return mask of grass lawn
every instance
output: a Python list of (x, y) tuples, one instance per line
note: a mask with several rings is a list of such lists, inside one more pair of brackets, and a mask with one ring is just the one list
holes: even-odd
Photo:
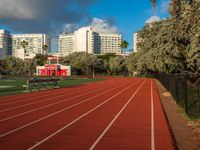
[[(12, 95), (20, 93), (23, 93), (26, 89), (27, 88), (22, 86), (25, 85), (26, 85), (26, 81), (29, 79), (25, 77), (14, 77), (12, 78), (1, 78), (0, 81), (0, 96), (7, 95)], [(82, 78), (60, 78), (59, 87), (65, 87), (74, 85), (78, 85), (86, 83), (94, 82), (102, 80), (103, 79)]]

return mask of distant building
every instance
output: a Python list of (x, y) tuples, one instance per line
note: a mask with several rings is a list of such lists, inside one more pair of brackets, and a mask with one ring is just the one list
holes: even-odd
[[(46, 54), (50, 52), (51, 48), (51, 42), (49, 37), (45, 34), (14, 34), (12, 40), (13, 52), (13, 56), (18, 58), (25, 59), (31, 59), (37, 55), (35, 54)], [(25, 50), (24, 47), (23, 49), (22, 42), (26, 42)], [(43, 49), (44, 45), (47, 45), (46, 50)]]
[(70, 53), (79, 52), (86, 52), (94, 54), (101, 54), (110, 53), (121, 54), (121, 49), (120, 44), (122, 40), (122, 38), (120, 34), (114, 34), (98, 33), (93, 30), (92, 27), (83, 27), (73, 33), (67, 34), (63, 34), (59, 36), (59, 53), (63, 56), (69, 55)]
[(12, 56), (12, 37), (9, 31), (5, 30), (0, 30), (0, 57)]
[(133, 51), (136, 52), (138, 51), (138, 46), (137, 48), (138, 40), (138, 33), (136, 32), (134, 33), (133, 34), (133, 44), (134, 46)]
[(75, 37), (74, 33), (70, 34), (63, 34), (59, 36), (59, 54), (62, 56), (64, 56), (74, 52), (75, 50)]
[(122, 36), (119, 34), (111, 34), (99, 33), (100, 42), (99, 47), (99, 48), (101, 52), (101, 54), (112, 53), (118, 54), (122, 54), (122, 50), (120, 46), (120, 45), (122, 41)]

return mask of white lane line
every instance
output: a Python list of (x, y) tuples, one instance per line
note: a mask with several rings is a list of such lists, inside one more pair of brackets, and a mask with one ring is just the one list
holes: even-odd
[[(26, 98), (28, 97), (25, 97), (26, 99), (14, 102), (11, 102), (0, 105), (0, 106), (4, 106), (8, 105), (15, 104), (28, 101), (33, 100), (39, 98), (41, 98), (54, 95), (63, 94), (67, 92), (71, 92), (73, 93), (69, 93), (67, 94), (72, 94), (75, 92), (73, 90), (75, 89), (73, 89), (69, 91), (61, 91), (50, 94), (46, 94), (42, 96), (41, 95), (36, 97), (28, 98), (30, 97)], [(81, 89), (77, 89), (76, 92), (80, 90)], [(37, 93), (40, 94), (44, 94), (42, 93)], [(26, 96), (30, 96), (32, 95), (28, 95)]]
[[(80, 91), (77, 90), (77, 91), (71, 93), (67, 93), (62, 95), (57, 96), (43, 100), (30, 103), (18, 106), (6, 109), (0, 111), (0, 113), (5, 112), (16, 109), (31, 105), (36, 104), (47, 101), (58, 98), (65, 96), (67, 96), (73, 94), (79, 93)], [(86, 91), (91, 90), (89, 89), (94, 89), (94, 87), (92, 87), (86, 90)], [(84, 91), (81, 92), (86, 92), (85, 91), (85, 89)]]
[[(30, 150), (31, 150), (37, 147), (51, 138), (67, 128), (81, 119), (97, 109), (108, 102), (112, 100), (117, 96), (124, 92), (125, 91), (129, 88), (136, 84), (137, 83), (134, 83), (132, 84), (116, 94), (111, 97), (105, 101), (95, 107), (89, 111), (85, 113), (71, 122), (66, 125), (60, 129), (50, 135), (44, 139), (40, 141), (36, 144), (32, 146), (29, 148), (27, 149)], [(139, 82), (138, 80), (137, 84)]]
[[(36, 95), (41, 94), (44, 96), (39, 95), (41, 96), (33, 97), (29, 98), (28, 96), (36, 96), (34, 95), (28, 95), (25, 97), (24, 97), (18, 99), (27, 98), (26, 99), (18, 101), (5, 103), (0, 105), (0, 106), (4, 106), (14, 104), (23, 102), (28, 101), (39, 98), (44, 98), (42, 97), (50, 96), (58, 94), (62, 94), (67, 92), (71, 92), (74, 90), (69, 90), (71, 91), (61, 91), (50, 94), (43, 93), (39, 93)], [(17, 99), (13, 99), (16, 100), (17, 100)]]
[(151, 82), (151, 150), (155, 150), (155, 135), (154, 120), (154, 103), (153, 92), (153, 88), (152, 79)]
[[(120, 87), (122, 87), (120, 86), (122, 85), (118, 86), (107, 91), (102, 93), (90, 98), (84, 100), (80, 102), (74, 104), (70, 106), (65, 108), (53, 113), (41, 118), (34, 121), (30, 123), (24, 125), (20, 127), (5, 133), (0, 135), (0, 139), (1, 138), (15, 132), (20, 130), (24, 128), (39, 122), (43, 120), (53, 116), (60, 113), (72, 108), (81, 104), (95, 98), (111, 91)], [(136, 81), (135, 85), (137, 83)]]
[[(100, 89), (94, 90), (91, 92), (92, 91), (83, 94), (81, 95), (80, 95), (70, 98), (60, 101), (47, 105), (45, 105), (45, 106), (30, 110), (22, 113), (11, 116), (0, 120), (0, 122), (3, 122), (17, 117), (30, 113), (43, 109), (54, 105), (59, 104), (64, 102), (69, 101), (76, 98), (86, 95), (89, 93), (93, 93), (94, 92), (103, 90), (107, 88), (109, 88), (113, 86), (116, 86), (114, 85), (111, 85), (104, 87)], [(123, 83), (125, 82), (121, 82), (119, 83)]]
[[(73, 94), (79, 93), (82, 89), (78, 89), (75, 91), (71, 91), (73, 90), (68, 91), (71, 93), (66, 93), (66, 90), (64, 93), (62, 90), (62, 93), (58, 93), (50, 94), (49, 96), (53, 95), (57, 94), (55, 95), (62, 94), (62, 95), (57, 96), (47, 99), (43, 100), (30, 103), (29, 103), (22, 105), (6, 109), (1, 110), (0, 113), (5, 112), (16, 109), (31, 105), (47, 101), (51, 100), (55, 98), (58, 98), (63, 96), (67, 96)], [(30, 98), (28, 98), (28, 100), (27, 99), (23, 101), (27, 101), (28, 101), (33, 99), (40, 98), (47, 96), (49, 95), (44, 95), (46, 96), (41, 96)], [(95, 88), (93, 87), (89, 87), (89, 90)], [(86, 90), (82, 91), (82, 92), (86, 92), (84, 91)], [(22, 101), (24, 100), (20, 101), (21, 102), (24, 102)], [(15, 103), (14, 101), (12, 104)], [(15, 102), (18, 103), (19, 103), (19, 102)], [(88, 89), (87, 90), (88, 92)], [(64, 94), (65, 93), (67, 94)]]
[(0, 113), (5, 112), (16, 109), (31, 105), (41, 103), (43, 102), (52, 100), (58, 98), (66, 96), (73, 94), (75, 94), (81, 91), (75, 91), (77, 92), (73, 92), (69, 94), (69, 93), (57, 96), (43, 100), (29, 103), (22, 105), (10, 108), (6, 109), (0, 111)]
[(116, 120), (121, 114), (132, 100), (144, 84), (145, 82), (144, 80), (143, 82), (137, 89), (133, 94), (131, 97), (123, 107), (117, 114), (117, 116), (116, 114), (114, 118), (110, 123), (100, 135), (97, 139), (92, 145), (89, 149), (89, 150), (93, 150), (100, 141), (110, 128)]
[[(58, 91), (51, 93), (53, 94), (48, 94), (47, 92), (43, 93), (37, 93), (40, 94), (46, 94), (42, 96), (41, 95), (36, 97), (28, 98), (26, 97), (31, 96), (36, 96), (34, 95), (28, 95), (21, 97), (13, 99), (11, 100), (18, 100), (18, 101), (13, 102), (9, 102), (2, 104), (0, 104), (0, 106), (4, 106), (18, 103), (28, 101), (35, 99), (44, 97), (49, 96), (61, 94), (63, 94), (67, 92), (71, 92), (73, 91), (74, 93), (74, 89), (71, 90), (71, 89), (68, 91), (69, 90), (65, 91), (61, 90), (63, 91), (60, 90), (62, 89), (58, 89)], [(105, 83), (102, 83), (99, 82), (95, 85), (100, 86)], [(87, 88), (93, 88), (91, 87), (90, 87), (91, 83), (90, 85), (88, 84), (81, 84), (84, 85), (88, 85), (89, 87)], [(24, 99), (22, 98), (27, 98), (24, 100), (20, 100), (20, 102), (18, 99)], [(116, 82), (112, 82), (108, 81), (110, 82), (106, 81), (109, 83), (114, 83)], [(73, 87), (80, 86), (78, 85), (74, 85)], [(76, 91), (80, 91), (80, 89), (76, 89)], [(103, 82), (102, 80), (101, 82)], [(11, 101), (10, 99), (9, 101)]]

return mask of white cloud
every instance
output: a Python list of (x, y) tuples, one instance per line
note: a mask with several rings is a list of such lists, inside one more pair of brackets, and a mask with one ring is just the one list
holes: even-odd
[(110, 24), (105, 20), (104, 20), (97, 18), (93, 18), (91, 24), (88, 26), (91, 26), (96, 32), (105, 33), (119, 33), (118, 29), (117, 27)]
[(145, 23), (147, 24), (160, 21), (161, 20), (159, 16), (151, 16), (148, 20), (147, 19)]
[(78, 29), (78, 25), (77, 24), (73, 24), (70, 23), (66, 24), (63, 26), (63, 32), (67, 33), (71, 33)]

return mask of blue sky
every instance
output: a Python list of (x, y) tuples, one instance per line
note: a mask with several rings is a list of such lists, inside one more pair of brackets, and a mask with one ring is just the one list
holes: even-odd
[[(122, 34), (124, 39), (128, 41), (130, 45), (127, 49), (131, 49), (133, 46), (133, 33), (141, 29), (144, 25), (146, 20), (150, 18), (152, 15), (156, 15), (163, 19), (169, 16), (168, 8), (169, 4), (169, 0), (159, 0), (157, 5), (157, 9), (156, 13), (152, 13), (152, 7), (149, 0), (59, 0), (59, 4), (57, 0), (19, 0), (21, 1), (13, 0), (0, 0), (0, 28), (4, 28), (9, 30), (13, 33), (46, 33), (50, 35), (53, 39), (52, 44), (52, 50), (55, 52), (57, 49), (57, 39), (58, 35), (64, 31), (71, 32), (76, 29), (82, 26), (86, 26), (91, 24), (93, 18), (97, 18), (109, 24), (109, 27), (114, 27)], [(3, 7), (6, 5), (8, 7)]]
[[(133, 38), (132, 36), (133, 32), (138, 32), (136, 31), (141, 30), (144, 25), (146, 20), (150, 18), (154, 14), (152, 10), (152, 7), (149, 1), (150, 0), (98, 0), (95, 4), (90, 7), (89, 11), (92, 17), (94, 17), (104, 19), (108, 19), (114, 20), (114, 25), (117, 26), (124, 39), (128, 41), (130, 45), (129, 48), (130, 50), (133, 46)], [(156, 13), (160, 18), (167, 18), (169, 15), (168, 11), (168, 7), (169, 1), (166, 0), (162, 0), (158, 2), (158, 7)]]

